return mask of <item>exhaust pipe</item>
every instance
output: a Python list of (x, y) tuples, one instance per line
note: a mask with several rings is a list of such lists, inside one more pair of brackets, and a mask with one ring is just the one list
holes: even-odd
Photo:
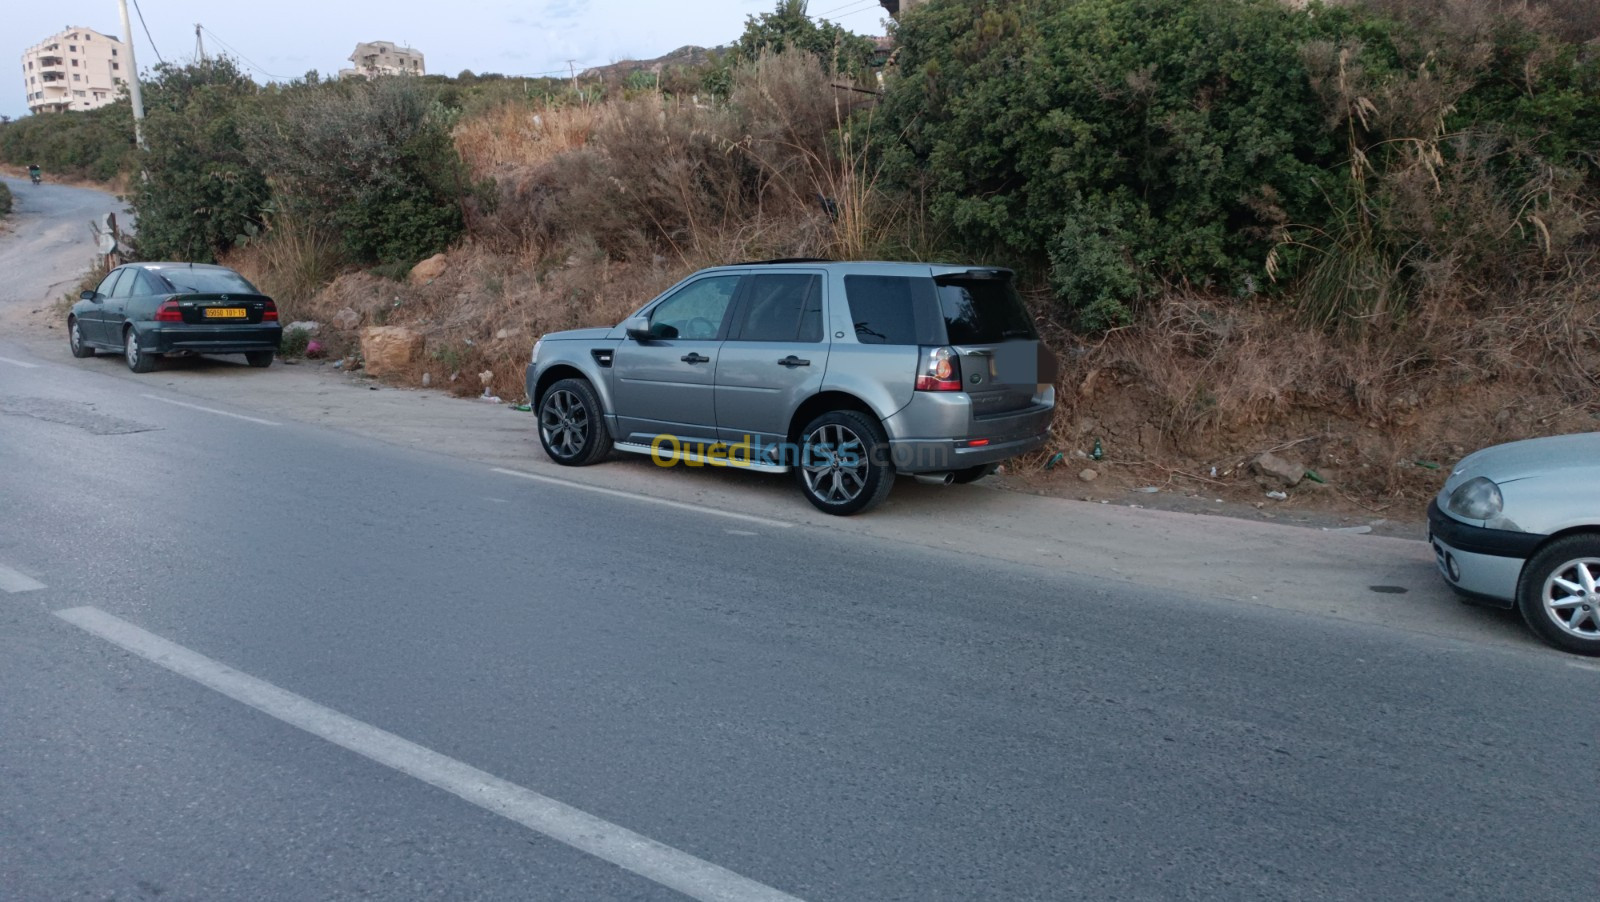
[(924, 473), (914, 474), (915, 480), (920, 483), (934, 485), (951, 485), (954, 479), (954, 472), (944, 472), (942, 473)]

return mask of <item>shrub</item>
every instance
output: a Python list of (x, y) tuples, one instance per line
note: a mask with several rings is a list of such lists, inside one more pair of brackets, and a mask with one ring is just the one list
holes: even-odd
[(1100, 329), (1129, 322), (1134, 304), (1163, 283), (1185, 282), (1245, 292), (1262, 283), (1275, 222), (1319, 217), (1326, 204), (1325, 172), (1336, 152), (1298, 52), (1303, 42), (1349, 18), (1326, 10), (1311, 16), (1275, 0), (1079, 0), (1073, 3), (934, 0), (904, 16), (898, 32), (901, 68), (889, 81), (883, 121), (894, 144), (888, 163), (902, 185), (928, 191), (933, 214), (960, 238), (1046, 272), (1059, 297), (1085, 328)]
[(13, 198), (8, 186), (0, 182), (0, 217), (3, 217), (11, 213), (13, 206)]
[(258, 88), (229, 60), (223, 57), (208, 63), (185, 66), (161, 64), (147, 83), (146, 151), (139, 160), (148, 177), (134, 182), (130, 200), (138, 216), (137, 254), (145, 258), (211, 262), (240, 242), (240, 238), (261, 227), (270, 192), (261, 170), (246, 155), (240, 126), (255, 117)]
[(22, 167), (36, 162), (48, 175), (109, 181), (132, 170), (135, 146), (130, 105), (125, 100), (91, 111), (33, 115), (0, 124), (0, 162)]
[(268, 115), (256, 118), (246, 129), (248, 155), (253, 164), (270, 174), (279, 209), (311, 227), (340, 236), (349, 259), (363, 263), (409, 263), (443, 250), (463, 231), (462, 203), (471, 188), (450, 134), (454, 114), (437, 102), (430, 87), (413, 78), (384, 78), (376, 80), (301, 86), (273, 99)]

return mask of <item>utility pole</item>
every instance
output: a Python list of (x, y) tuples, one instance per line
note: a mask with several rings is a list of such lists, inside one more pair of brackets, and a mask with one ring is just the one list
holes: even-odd
[(143, 132), (144, 110), (135, 53), (134, 43), (128, 9), (127, 0), (118, 0), (124, 42), (127, 53), (128, 80), (135, 130), (136, 143), (140, 150), (146, 149)]
[(196, 23), (195, 27), (197, 54), (199, 61), (203, 64), (208, 62), (202, 36), (202, 24)]
[(571, 74), (571, 81), (572, 87), (575, 92), (578, 90), (578, 85), (575, 70), (575, 60), (568, 60), (569, 66), (569, 71)]

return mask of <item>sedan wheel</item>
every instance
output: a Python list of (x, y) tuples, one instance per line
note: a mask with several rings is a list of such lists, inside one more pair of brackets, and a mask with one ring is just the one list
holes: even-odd
[(887, 440), (876, 423), (861, 413), (845, 410), (829, 413), (817, 418), (803, 431), (800, 446), (799, 484), (808, 500), (818, 509), (830, 514), (849, 515), (870, 509), (886, 499), (893, 482), (893, 470), (887, 459)]
[(604, 421), (600, 403), (590, 384), (580, 379), (566, 379), (556, 383), (547, 390), (540, 402), (538, 417), (540, 440), (547, 454), (557, 463), (569, 466), (583, 466), (597, 462), (612, 450), (612, 441)]
[(87, 358), (95, 356), (95, 349), (86, 344), (83, 338), (79, 322), (74, 316), (69, 323), (69, 343), (72, 354), (76, 358)]
[(125, 331), (124, 355), (128, 366), (134, 373), (149, 373), (155, 369), (157, 359), (155, 355), (143, 352), (140, 346), (136, 330), (130, 328)]
[(1525, 567), (1519, 592), (1519, 606), (1524, 617), (1534, 631), (1552, 645), (1581, 654), (1600, 655), (1600, 537), (1579, 535), (1566, 538), (1553, 543), (1534, 556)]

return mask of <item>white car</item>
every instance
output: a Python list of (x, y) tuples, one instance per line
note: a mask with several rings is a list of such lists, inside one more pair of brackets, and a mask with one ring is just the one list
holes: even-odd
[(1549, 644), (1574, 653), (1600, 656), (1600, 436), (1600, 432), (1549, 437), (1494, 446), (1469, 455), (1459, 463), (1429, 508), (1429, 537), (1442, 573), (1451, 586), (1467, 597), (1507, 607), (1517, 606), (1530, 628)]

